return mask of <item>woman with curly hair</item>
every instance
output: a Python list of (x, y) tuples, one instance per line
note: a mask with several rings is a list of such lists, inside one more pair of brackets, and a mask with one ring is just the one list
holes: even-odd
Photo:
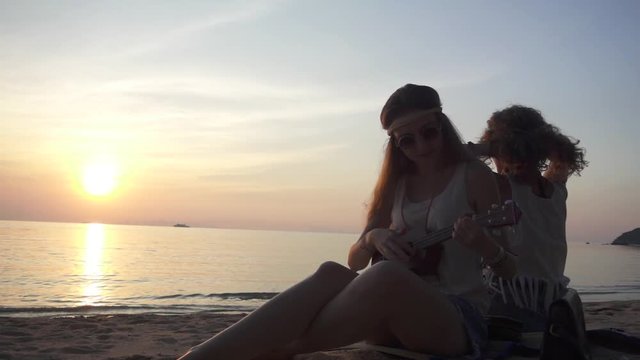
[(514, 105), (492, 114), (478, 145), (471, 145), (472, 151), (488, 160), (492, 160), (498, 173), (498, 182), (502, 197), (513, 200), (522, 212), (522, 217), (514, 229), (512, 248), (518, 256), (518, 276), (508, 280), (498, 277), (491, 279), (494, 289), (501, 295), (494, 298), (491, 311), (492, 315), (506, 315), (522, 322), (525, 330), (541, 330), (544, 326), (548, 305), (564, 293), (569, 280), (564, 274), (567, 251), (565, 228), (566, 219), (567, 179), (573, 174), (578, 175), (587, 165), (584, 149), (577, 146), (579, 142), (561, 133), (557, 127), (546, 122), (539, 110), (519, 105)]

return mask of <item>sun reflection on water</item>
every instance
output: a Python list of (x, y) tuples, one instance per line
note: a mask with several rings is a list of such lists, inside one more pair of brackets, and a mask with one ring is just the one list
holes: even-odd
[(85, 247), (84, 268), (85, 284), (83, 290), (84, 299), (82, 305), (94, 305), (98, 303), (102, 300), (102, 296), (103, 252), (105, 237), (104, 225), (96, 223), (88, 224), (85, 239)]

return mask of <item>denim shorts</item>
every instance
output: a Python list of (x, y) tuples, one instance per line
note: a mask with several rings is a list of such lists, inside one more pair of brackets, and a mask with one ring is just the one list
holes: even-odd
[[(467, 334), (470, 351), (461, 359), (483, 359), (483, 351), (486, 347), (488, 343), (488, 331), (487, 324), (482, 313), (472, 304), (468, 301), (461, 297), (456, 295), (449, 295), (448, 298), (456, 308), (461, 317)], [(455, 358), (459, 359), (462, 357), (457, 357)]]
[[(500, 316), (512, 319), (522, 323), (522, 332), (540, 332), (545, 330), (546, 326), (546, 313), (538, 312), (516, 306), (513, 302), (504, 303), (501, 297), (495, 297), (492, 302), (488, 314), (491, 316)], [(540, 306), (545, 307), (542, 302)]]

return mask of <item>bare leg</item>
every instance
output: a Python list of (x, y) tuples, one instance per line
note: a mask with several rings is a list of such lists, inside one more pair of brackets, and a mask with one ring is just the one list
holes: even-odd
[(322, 264), (316, 272), (306, 279), (283, 292), (235, 324), (201, 344), (195, 347), (179, 359), (182, 360), (211, 359), (233, 359), (237, 360), (250, 359), (269, 352), (275, 349), (282, 349), (288, 344), (302, 336), (321, 309), (359, 274), (341, 265), (331, 262), (327, 262)]
[(408, 349), (443, 355), (459, 355), (468, 352), (467, 336), (461, 318), (453, 304), (442, 294), (400, 264), (386, 261), (377, 264), (354, 280), (327, 304), (317, 316), (303, 337), (288, 346), (287, 353), (292, 354), (303, 353), (342, 346), (367, 339), (379, 343), (382, 338), (384, 342), (395, 340)]

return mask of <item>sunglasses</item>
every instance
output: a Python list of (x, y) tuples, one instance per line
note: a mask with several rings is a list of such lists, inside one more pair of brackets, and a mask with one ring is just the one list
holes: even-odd
[[(438, 123), (438, 125), (426, 125), (419, 130), (419, 134), (425, 142), (429, 142), (434, 140), (438, 138), (441, 132), (441, 127)], [(404, 134), (394, 140), (397, 147), (404, 150), (411, 149), (415, 147), (417, 142), (416, 134), (411, 133), (409, 134)]]

